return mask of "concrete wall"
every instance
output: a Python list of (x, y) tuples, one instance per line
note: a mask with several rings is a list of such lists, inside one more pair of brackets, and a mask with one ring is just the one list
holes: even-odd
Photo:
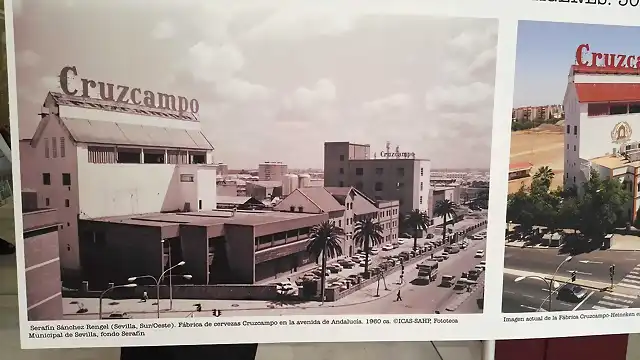
[(240, 282), (246, 284), (253, 284), (255, 281), (255, 245), (254, 240), (256, 236), (254, 232), (255, 227), (227, 224), (225, 226), (225, 232), (227, 256), (230, 260), (230, 271), (234, 272), (234, 277)]
[[(202, 167), (198, 165), (154, 164), (94, 164), (88, 162), (87, 148), (81, 145), (78, 149), (78, 177), (80, 206), (79, 211), (81, 218), (90, 218), (178, 210), (184, 209), (185, 203), (189, 203), (192, 211), (196, 211), (198, 207), (198, 200), (203, 200), (203, 208), (215, 209), (215, 167)], [(195, 181), (187, 182), (180, 175), (193, 175)], [(201, 175), (203, 184), (199, 184)]]
[(191, 281), (195, 284), (208, 284), (209, 274), (208, 262), (209, 246), (206, 227), (193, 226), (189, 225), (182, 225), (180, 229), (180, 234), (183, 259), (185, 263), (182, 270), (186, 273), (193, 276)]

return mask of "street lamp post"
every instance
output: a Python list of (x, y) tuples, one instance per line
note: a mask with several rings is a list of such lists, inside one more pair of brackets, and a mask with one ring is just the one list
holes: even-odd
[(554, 287), (555, 282), (555, 278), (558, 272), (563, 265), (568, 262), (574, 257), (569, 256), (563, 260), (558, 266), (555, 271), (550, 280), (542, 277), (533, 275), (531, 276), (524, 276), (516, 278), (514, 282), (519, 282), (523, 280), (528, 278), (532, 278), (539, 279), (543, 281), (547, 284), (549, 293), (548, 297), (541, 303), (540, 310), (544, 306), (544, 302), (548, 299), (548, 311), (552, 311), (552, 296), (555, 291)]
[(134, 283), (132, 284), (128, 284), (113, 286), (105, 290), (100, 294), (99, 301), (99, 319), (102, 319), (102, 303), (104, 295), (109, 292), (117, 288), (132, 288), (137, 286), (138, 285)]
[[(155, 277), (151, 275), (146, 275), (131, 277), (127, 280), (132, 283), (138, 279), (147, 278), (151, 279), (155, 282), (156, 292), (156, 302), (157, 318), (160, 318), (160, 284), (162, 280), (168, 272), (177, 267), (185, 265), (185, 261), (182, 261), (177, 264), (163, 271), (159, 277)], [(169, 290), (170, 298), (170, 302), (172, 302), (172, 287), (170, 283)], [(193, 277), (190, 275), (182, 275), (183, 278), (189, 279)]]

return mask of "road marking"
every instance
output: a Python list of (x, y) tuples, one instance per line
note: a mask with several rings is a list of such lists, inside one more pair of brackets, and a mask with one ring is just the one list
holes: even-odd
[(640, 279), (640, 276), (632, 275), (628, 275), (624, 278), (639, 279)]
[(516, 292), (508, 291), (505, 290), (504, 293), (513, 294), (513, 295), (517, 295), (517, 293)]
[(549, 292), (549, 289), (547, 288), (542, 288), (542, 291), (547, 292)]
[(621, 282), (628, 283), (636, 284), (640, 284), (640, 280), (634, 280), (625, 278), (621, 280)]
[(631, 271), (630, 274), (632, 274), (636, 275), (640, 274), (640, 271)]
[(574, 307), (572, 311), (574, 311), (584, 304), (590, 296), (591, 297), (594, 293), (592, 290), (575, 308)]
[(598, 310), (611, 310), (608, 308), (604, 307), (596, 305), (595, 305), (591, 308)]
[(534, 298), (535, 297), (531, 295), (523, 294), (522, 296), (530, 298)]
[(594, 275), (591, 273), (578, 271), (576, 270), (566, 270), (566, 272), (570, 273), (575, 272), (576, 274), (587, 275)]
[(619, 285), (618, 286), (629, 288), (636, 289), (640, 289), (640, 286), (630, 284), (626, 284), (626, 283), (621, 282), (617, 284)]
[(599, 301), (598, 303), (600, 304), (607, 305), (620, 308), (624, 308), (628, 306), (624, 305), (623, 305), (606, 301)]
[(625, 294), (614, 292), (609, 293), (614, 296), (630, 298), (631, 299), (636, 299), (639, 297), (632, 295)]
[(604, 296), (603, 299), (607, 300), (611, 300), (615, 301), (622, 302), (630, 304), (633, 303), (633, 300), (622, 299), (614, 297), (608, 296)]
[(520, 305), (521, 307), (536, 311), (538, 311), (538, 308), (536, 308), (524, 305)]

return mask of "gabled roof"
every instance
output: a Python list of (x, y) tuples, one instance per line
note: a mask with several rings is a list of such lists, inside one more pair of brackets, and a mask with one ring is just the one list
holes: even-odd
[(53, 100), (56, 105), (86, 108), (106, 111), (126, 113), (137, 115), (161, 117), (179, 120), (183, 120), (198, 121), (197, 117), (193, 114), (189, 112), (182, 112), (166, 109), (149, 108), (144, 106), (124, 103), (118, 103), (113, 101), (77, 96), (73, 96), (55, 92), (50, 92), (47, 98)]
[(346, 198), (350, 194), (354, 194), (353, 210), (356, 215), (360, 215), (372, 213), (377, 212), (379, 209), (375, 201), (366, 196), (364, 193), (353, 187), (326, 187), (327, 192), (331, 193), (336, 200), (342, 205), (344, 206)]
[(323, 212), (327, 213), (337, 211), (344, 211), (344, 206), (339, 203), (325, 188), (321, 187), (307, 187), (305, 188), (299, 188), (295, 190), (298, 191), (306, 197), (322, 210)]

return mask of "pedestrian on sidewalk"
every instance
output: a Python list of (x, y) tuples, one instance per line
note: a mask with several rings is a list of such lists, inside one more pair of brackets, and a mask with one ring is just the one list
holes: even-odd
[(402, 301), (401, 292), (400, 288), (397, 293), (396, 301), (399, 302), (397, 301)]
[(142, 302), (146, 302), (148, 299), (148, 293), (145, 291), (144, 290), (142, 297)]

